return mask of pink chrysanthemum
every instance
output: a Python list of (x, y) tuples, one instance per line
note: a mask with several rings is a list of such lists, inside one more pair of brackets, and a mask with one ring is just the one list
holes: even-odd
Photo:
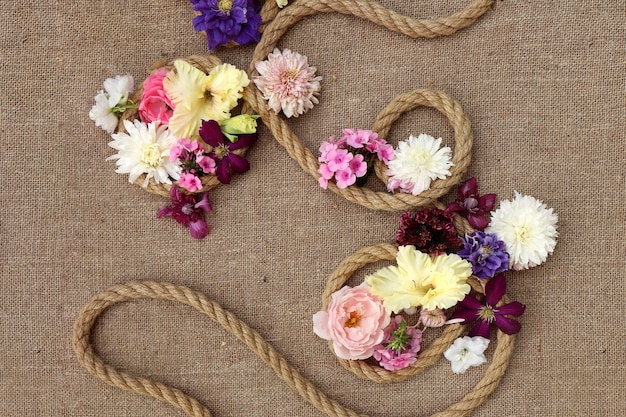
[(255, 77), (254, 82), (268, 102), (268, 106), (277, 113), (282, 109), (286, 117), (297, 117), (313, 107), (319, 101), (315, 95), (319, 95), (321, 76), (315, 76), (316, 68), (308, 65), (307, 57), (287, 49), (281, 51), (277, 48), (269, 54), (267, 60), (255, 63), (255, 67), (260, 75)]

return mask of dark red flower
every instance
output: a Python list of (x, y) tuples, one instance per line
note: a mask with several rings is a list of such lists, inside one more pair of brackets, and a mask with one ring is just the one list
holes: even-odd
[(166, 217), (172, 218), (184, 226), (189, 228), (191, 236), (196, 239), (201, 239), (207, 236), (209, 231), (206, 223), (204, 219), (204, 212), (209, 212), (212, 208), (208, 200), (208, 193), (203, 193), (200, 195), (192, 195), (183, 193), (173, 184), (170, 189), (171, 205), (161, 207), (157, 214), (157, 218)]
[(470, 337), (475, 336), (480, 336), (486, 338), (490, 338), (490, 330), (493, 325), (506, 334), (514, 334), (519, 332), (521, 328), (520, 323), (516, 320), (507, 316), (519, 317), (525, 312), (525, 305), (516, 301), (502, 305), (498, 307), (497, 304), (506, 293), (506, 281), (503, 274), (498, 274), (487, 283), (485, 287), (485, 299), (483, 304), (470, 294), (465, 297), (462, 301), (458, 303), (454, 312), (451, 318), (459, 318), (464, 320), (464, 324), (469, 324), (476, 321), (475, 325), (471, 329), (468, 334)]
[(420, 210), (414, 215), (410, 212), (405, 213), (399, 218), (400, 226), (396, 233), (396, 241), (399, 246), (413, 245), (416, 249), (433, 256), (444, 254), (457, 248), (462, 246), (462, 241), (458, 236), (454, 226), (452, 213), (446, 213), (442, 210), (431, 208)]
[(232, 173), (242, 173), (248, 171), (250, 168), (248, 161), (243, 157), (232, 152), (236, 150), (249, 147), (255, 142), (258, 134), (242, 135), (238, 136), (236, 142), (231, 142), (228, 138), (224, 136), (218, 122), (213, 120), (203, 121), (199, 130), (199, 134), (203, 141), (213, 148), (208, 154), (216, 163), (216, 176), (220, 182), (226, 184), (230, 183)]
[(472, 177), (461, 185), (458, 191), (458, 198), (447, 206), (446, 212), (452, 213), (457, 212), (466, 217), (470, 225), (475, 229), (481, 230), (488, 226), (488, 221), (485, 215), (493, 209), (496, 197), (496, 194), (488, 194), (480, 196), (477, 190), (477, 182), (476, 178)]

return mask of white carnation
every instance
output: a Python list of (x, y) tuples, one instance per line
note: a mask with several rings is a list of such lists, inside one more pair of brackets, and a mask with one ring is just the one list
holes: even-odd
[(393, 191), (398, 189), (402, 192), (417, 195), (429, 188), (432, 180), (443, 179), (451, 174), (450, 169), (453, 165), (451, 158), (452, 150), (448, 147), (441, 147), (442, 138), (436, 139), (428, 134), (421, 134), (417, 137), (410, 135), (408, 140), (400, 142), (395, 152), (395, 157), (389, 161), (386, 173), (389, 177), (388, 190)]
[(500, 208), (491, 213), (491, 220), (489, 226), (485, 229), (485, 233), (495, 233), (501, 241), (505, 243), (509, 257), (509, 266), (516, 270), (527, 269), (538, 265), (545, 261), (548, 255), (552, 254), (556, 244), (556, 238), (558, 237), (557, 226), (558, 216), (553, 212), (552, 208), (548, 209), (545, 204), (531, 196), (524, 196), (515, 191), (515, 197), (513, 201), (505, 200), (500, 203)]
[(112, 135), (113, 141), (109, 142), (109, 146), (119, 151), (117, 154), (111, 156), (106, 160), (116, 160), (117, 173), (129, 173), (129, 182), (133, 183), (142, 173), (147, 175), (141, 186), (146, 188), (150, 178), (154, 178), (155, 182), (170, 184), (172, 179), (176, 180), (180, 178), (181, 169), (178, 161), (169, 161), (170, 151), (177, 140), (168, 129), (166, 125), (161, 125), (157, 122), (153, 122), (147, 125), (139, 120), (135, 120), (134, 124), (125, 119), (124, 128), (129, 133), (118, 133)]

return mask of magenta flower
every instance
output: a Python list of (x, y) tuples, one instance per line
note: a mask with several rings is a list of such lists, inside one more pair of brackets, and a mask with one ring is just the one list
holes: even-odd
[(213, 120), (203, 121), (199, 130), (199, 134), (203, 141), (213, 148), (208, 154), (216, 163), (216, 176), (220, 182), (226, 184), (230, 183), (232, 173), (244, 173), (250, 169), (248, 161), (243, 157), (232, 152), (236, 150), (249, 147), (255, 142), (258, 134), (242, 135), (238, 136), (236, 141), (232, 142), (224, 136), (220, 127), (219, 123)]
[(376, 347), (373, 356), (385, 370), (393, 371), (405, 368), (414, 363), (417, 359), (417, 355), (420, 350), (422, 338), (422, 331), (414, 327), (407, 326), (407, 322), (399, 315), (394, 317), (393, 321), (385, 328), (385, 337), (382, 343)]
[(467, 217), (469, 223), (473, 228), (482, 230), (489, 225), (485, 215), (493, 209), (496, 197), (496, 194), (488, 194), (480, 196), (477, 190), (477, 182), (476, 178), (472, 177), (461, 185), (458, 191), (458, 196), (457, 200), (449, 204), (446, 209), (446, 212), (457, 212)]
[(189, 228), (191, 236), (196, 239), (201, 239), (207, 236), (209, 231), (206, 223), (204, 219), (204, 212), (211, 211), (212, 208), (208, 200), (208, 193), (204, 193), (200, 195), (191, 195), (182, 193), (176, 186), (172, 185), (170, 189), (171, 205), (161, 207), (157, 214), (157, 218), (168, 217), (172, 218), (184, 226)]
[(497, 304), (506, 293), (506, 281), (503, 274), (498, 274), (486, 284), (484, 302), (483, 304), (471, 295), (467, 295), (462, 301), (458, 303), (452, 317), (463, 319), (465, 324), (477, 321), (468, 334), (470, 337), (479, 336), (489, 339), (490, 335), (490, 330), (493, 325), (506, 334), (512, 335), (520, 332), (521, 326), (519, 322), (507, 316), (519, 317), (525, 312), (525, 305), (516, 301), (508, 303), (498, 307)]

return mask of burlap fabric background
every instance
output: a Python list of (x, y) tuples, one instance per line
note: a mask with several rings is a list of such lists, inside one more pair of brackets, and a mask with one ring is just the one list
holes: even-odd
[[(446, 361), (404, 383), (383, 386), (360, 380), (339, 366), (324, 341), (312, 334), (311, 315), (318, 310), (326, 278), (342, 259), (363, 246), (393, 241), (397, 214), (368, 211), (319, 188), (263, 129), (258, 143), (249, 153), (253, 170), (210, 193), (215, 210), (207, 217), (212, 234), (198, 242), (170, 219), (155, 220), (156, 210), (166, 201), (127, 183), (127, 177), (115, 173), (107, 136), (86, 116), (105, 77), (132, 73), (140, 83), (153, 61), (207, 52), (204, 35), (192, 31), (192, 6), (185, 0), (125, 1), (2, 2), (0, 17), (0, 112), (2, 176), (0, 317), (0, 416), (183, 416), (181, 412), (157, 401), (104, 385), (79, 366), (70, 347), (71, 327), (83, 303), (111, 285), (137, 279), (166, 280), (204, 292), (254, 327), (320, 388), (346, 405), (374, 416), (427, 416), (457, 401), (480, 379), (486, 368), (472, 368), (465, 375), (453, 376)], [(290, 30), (280, 45), (306, 54), (324, 78), (320, 105), (289, 125), (312, 147), (344, 127), (370, 127), (376, 115), (395, 95), (421, 87), (442, 88), (462, 103), (473, 123), (476, 143), (471, 173), (479, 178), (481, 190), (511, 199), (514, 189), (541, 199), (559, 213), (561, 238), (554, 255), (540, 268), (509, 274), (510, 295), (528, 305), (511, 365), (500, 387), (474, 416), (626, 416), (624, 237), (626, 218), (624, 206), (626, 137), (625, 2), (612, 0), (585, 1), (503, 0), (473, 26), (450, 37), (414, 41), (353, 17), (317, 14)], [(93, 339), (102, 357), (119, 368), (163, 381), (197, 397), (219, 416), (321, 416), (317, 410), (300, 400), (239, 342), (189, 307), (161, 301), (140, 301), (113, 308), (99, 322)], [(450, 141), (452, 130), (438, 111), (421, 109), (407, 114), (394, 126), (389, 139), (394, 142), (412, 133), (428, 132)], [(470, 1), (384, 2), (388, 7), (416, 17), (451, 15)], [(223, 60), (247, 69), (252, 47), (218, 52)]]

